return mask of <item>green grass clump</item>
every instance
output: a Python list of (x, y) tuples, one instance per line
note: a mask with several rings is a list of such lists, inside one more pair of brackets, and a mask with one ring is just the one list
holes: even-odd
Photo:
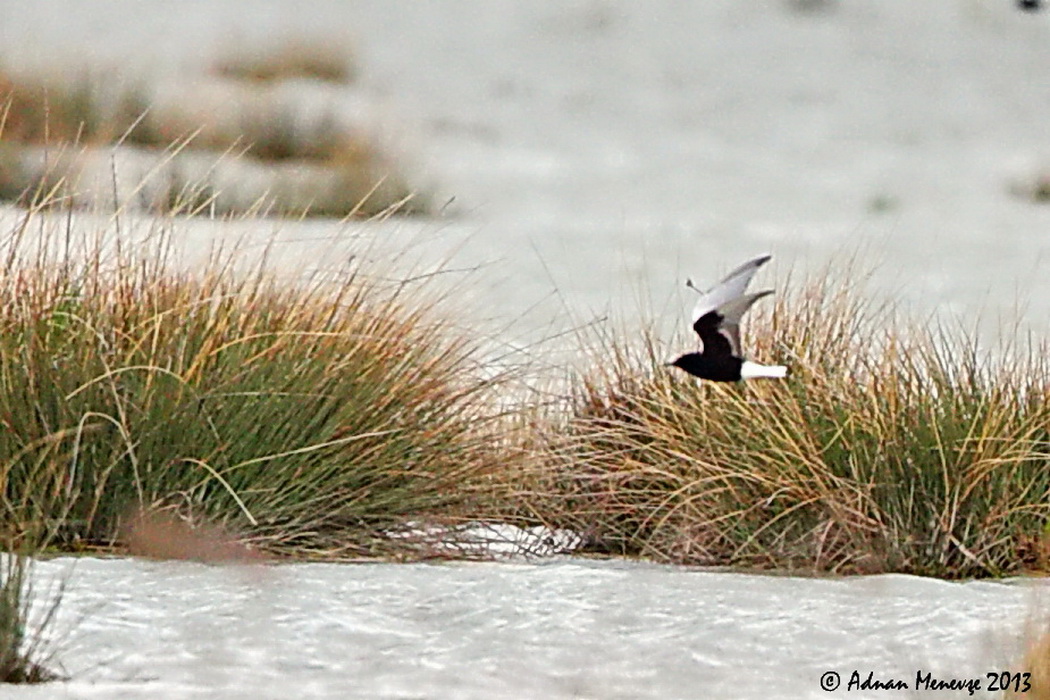
[(667, 367), (651, 335), (639, 350), (613, 338), (600, 338), (591, 350), (606, 363), (585, 371), (576, 386), (569, 415), (555, 431), (545, 491), (560, 494), (545, 506), (549, 523), (585, 532), (597, 549), (675, 562), (848, 573), (895, 571), (946, 577), (995, 576), (1046, 566), (1045, 545), (1050, 507), (1050, 380), (1043, 352), (990, 354), (979, 350), (972, 334), (900, 323), (892, 313), (865, 306), (856, 290), (824, 280), (778, 302), (771, 314), (755, 310), (749, 346), (756, 360), (790, 364), (791, 373), (786, 381), (757, 381), (743, 385), (699, 384)]
[(123, 519), (136, 511), (163, 508), (224, 525), (267, 550), (331, 554), (366, 553), (385, 542), (378, 533), (408, 520), (452, 516), (480, 496), (473, 486), (501, 467), (499, 422), (487, 398), (506, 378), (480, 378), (472, 341), (453, 331), (434, 306), (433, 291), (405, 284), (389, 288), (351, 271), (338, 283), (289, 284), (261, 271), (234, 274), (231, 255), (190, 277), (167, 268), (164, 243), (137, 254), (123, 252), (108, 260), (100, 251), (81, 259), (29, 260), (15, 250), (26, 231), (47, 225), (28, 223), (13, 238), (0, 278), (0, 400), (0, 527), (11, 532), (42, 529), (57, 548), (115, 541)]

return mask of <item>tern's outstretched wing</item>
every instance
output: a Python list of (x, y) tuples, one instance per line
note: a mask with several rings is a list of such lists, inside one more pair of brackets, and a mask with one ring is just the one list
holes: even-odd
[(693, 327), (703, 343), (703, 356), (733, 355), (742, 356), (739, 332), (739, 323), (744, 313), (759, 299), (773, 292), (771, 290), (745, 295), (746, 288), (759, 268), (770, 259), (771, 255), (764, 255), (747, 262), (733, 271), (708, 291), (700, 291), (688, 280), (687, 285), (702, 294), (692, 313)]

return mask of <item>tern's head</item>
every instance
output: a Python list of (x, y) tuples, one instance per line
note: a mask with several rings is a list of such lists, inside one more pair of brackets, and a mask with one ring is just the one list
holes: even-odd
[(662, 365), (668, 367), (674, 366), (677, 367), (681, 367), (683, 359), (685, 355), (680, 356), (668, 357), (666, 361)]
[(672, 367), (676, 367), (685, 371), (692, 373), (694, 367), (701, 362), (699, 353), (688, 353), (673, 358), (666, 362), (664, 366)]

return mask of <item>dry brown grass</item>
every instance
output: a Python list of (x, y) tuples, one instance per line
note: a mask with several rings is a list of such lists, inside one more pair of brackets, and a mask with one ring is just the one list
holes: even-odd
[(1028, 648), (1019, 669), (1020, 674), (1027, 673), (1031, 674), (1028, 679), (1031, 685), (1030, 689), (1023, 692), (1012, 692), (1005, 694), (1005, 697), (1018, 698), (1028, 698), (1032, 700), (1050, 700), (1050, 632), (1044, 631), (1035, 637)]
[[(487, 484), (506, 466), (501, 415), (492, 400), (511, 378), (481, 374), (475, 340), (456, 330), (439, 307), (443, 297), (435, 278), (393, 285), (348, 268), (335, 282), (283, 283), (262, 268), (238, 272), (236, 249), (215, 258), (192, 277), (171, 271), (164, 234), (133, 250), (114, 228), (83, 258), (63, 257), (63, 230), (49, 227), (31, 214), (4, 247), (0, 292), (8, 301), (0, 311), (0, 467), (0, 528), (9, 533), (43, 529), (59, 549), (115, 541), (130, 508), (173, 509), (180, 518), (221, 525), (269, 551), (337, 557), (397, 550), (381, 533), (408, 520), (458, 517), (485, 503), (492, 490)], [(50, 230), (55, 239), (41, 254), (26, 253), (25, 237)]]
[(395, 214), (426, 211), (428, 198), (414, 195), (393, 171), (369, 170), (367, 164), (336, 169), (322, 165), (286, 162), (264, 165), (250, 159), (214, 156), (189, 149), (185, 142), (167, 152), (126, 146), (115, 152), (108, 148), (80, 148), (14, 147), (0, 143), (0, 195), (26, 205), (77, 208), (107, 212), (132, 209), (161, 214), (201, 214), (210, 216), (273, 215), (293, 217), (380, 218)]
[(28, 84), (11, 76), (0, 73), (0, 112), (2, 127), (0, 133), (5, 141), (24, 143), (60, 143), (94, 139), (101, 126), (96, 119), (95, 100), (90, 83), (71, 85), (60, 92), (43, 82)]
[(254, 82), (274, 82), (297, 78), (307, 78), (334, 83), (351, 83), (355, 78), (358, 71), (354, 55), (346, 39), (332, 36), (327, 38), (300, 36), (290, 36), (270, 47), (241, 47), (227, 53), (214, 63), (213, 72), (226, 78)]
[(751, 344), (757, 360), (789, 363), (789, 379), (728, 386), (693, 381), (662, 367), (663, 355), (650, 335), (640, 347), (610, 336), (596, 338), (588, 354), (605, 359), (584, 371), (577, 384), (568, 418), (549, 431), (551, 467), (535, 490), (548, 523), (586, 533), (596, 549), (677, 562), (842, 572), (900, 571), (948, 577), (1003, 575), (1036, 565), (1033, 547), (1041, 547), (1050, 515), (1050, 377), (1042, 349), (1008, 352), (998, 359), (977, 349), (976, 341), (965, 332), (943, 329), (931, 331), (866, 304), (859, 292), (836, 280), (825, 279), (783, 296), (769, 315), (755, 314)]
[(171, 508), (164, 510), (137, 509), (125, 519), (119, 537), (128, 554), (152, 559), (196, 561), (213, 564), (233, 563), (237, 564), (258, 563), (266, 561), (268, 557), (263, 553), (249, 547), (239, 538), (220, 525), (206, 522), (192, 522), (186, 517), (177, 515)]
[[(398, 165), (363, 127), (351, 125), (328, 106), (323, 114), (304, 118), (303, 108), (293, 96), (271, 88), (201, 80), (153, 88), (137, 82), (106, 84), (98, 75), (14, 77), (0, 73), (0, 194), (4, 199), (97, 206), (101, 197), (78, 190), (84, 179), (108, 183), (95, 189), (110, 191), (112, 147), (119, 144), (124, 160), (154, 161), (160, 171), (152, 180), (171, 180), (170, 192), (206, 191), (205, 200), (215, 196), (218, 211), (237, 213), (260, 210), (283, 216), (367, 217), (382, 213), (421, 214), (431, 209), (427, 197), (410, 189)], [(235, 182), (214, 182), (216, 170), (229, 172), (231, 161), (243, 162)], [(185, 207), (183, 213), (211, 213), (210, 208)], [(163, 194), (150, 200), (147, 209), (171, 198)], [(61, 195), (56, 197), (55, 184), (63, 183)], [(147, 166), (134, 185), (151, 171)]]

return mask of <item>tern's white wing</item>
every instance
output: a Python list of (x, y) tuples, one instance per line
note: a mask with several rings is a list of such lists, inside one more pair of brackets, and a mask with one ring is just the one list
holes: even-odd
[(739, 322), (739, 318), (756, 299), (756, 295), (743, 296), (747, 287), (759, 268), (772, 258), (767, 254), (751, 260), (732, 271), (720, 282), (706, 291), (698, 290), (691, 282), (686, 283), (701, 294), (693, 310), (691, 321), (693, 323), (706, 314), (716, 310), (730, 322)]
[(740, 320), (744, 313), (759, 299), (773, 293), (771, 289), (760, 292), (744, 295), (719, 307), (718, 311), (723, 318), (718, 330), (729, 339), (733, 353), (739, 357), (743, 357), (740, 335)]

